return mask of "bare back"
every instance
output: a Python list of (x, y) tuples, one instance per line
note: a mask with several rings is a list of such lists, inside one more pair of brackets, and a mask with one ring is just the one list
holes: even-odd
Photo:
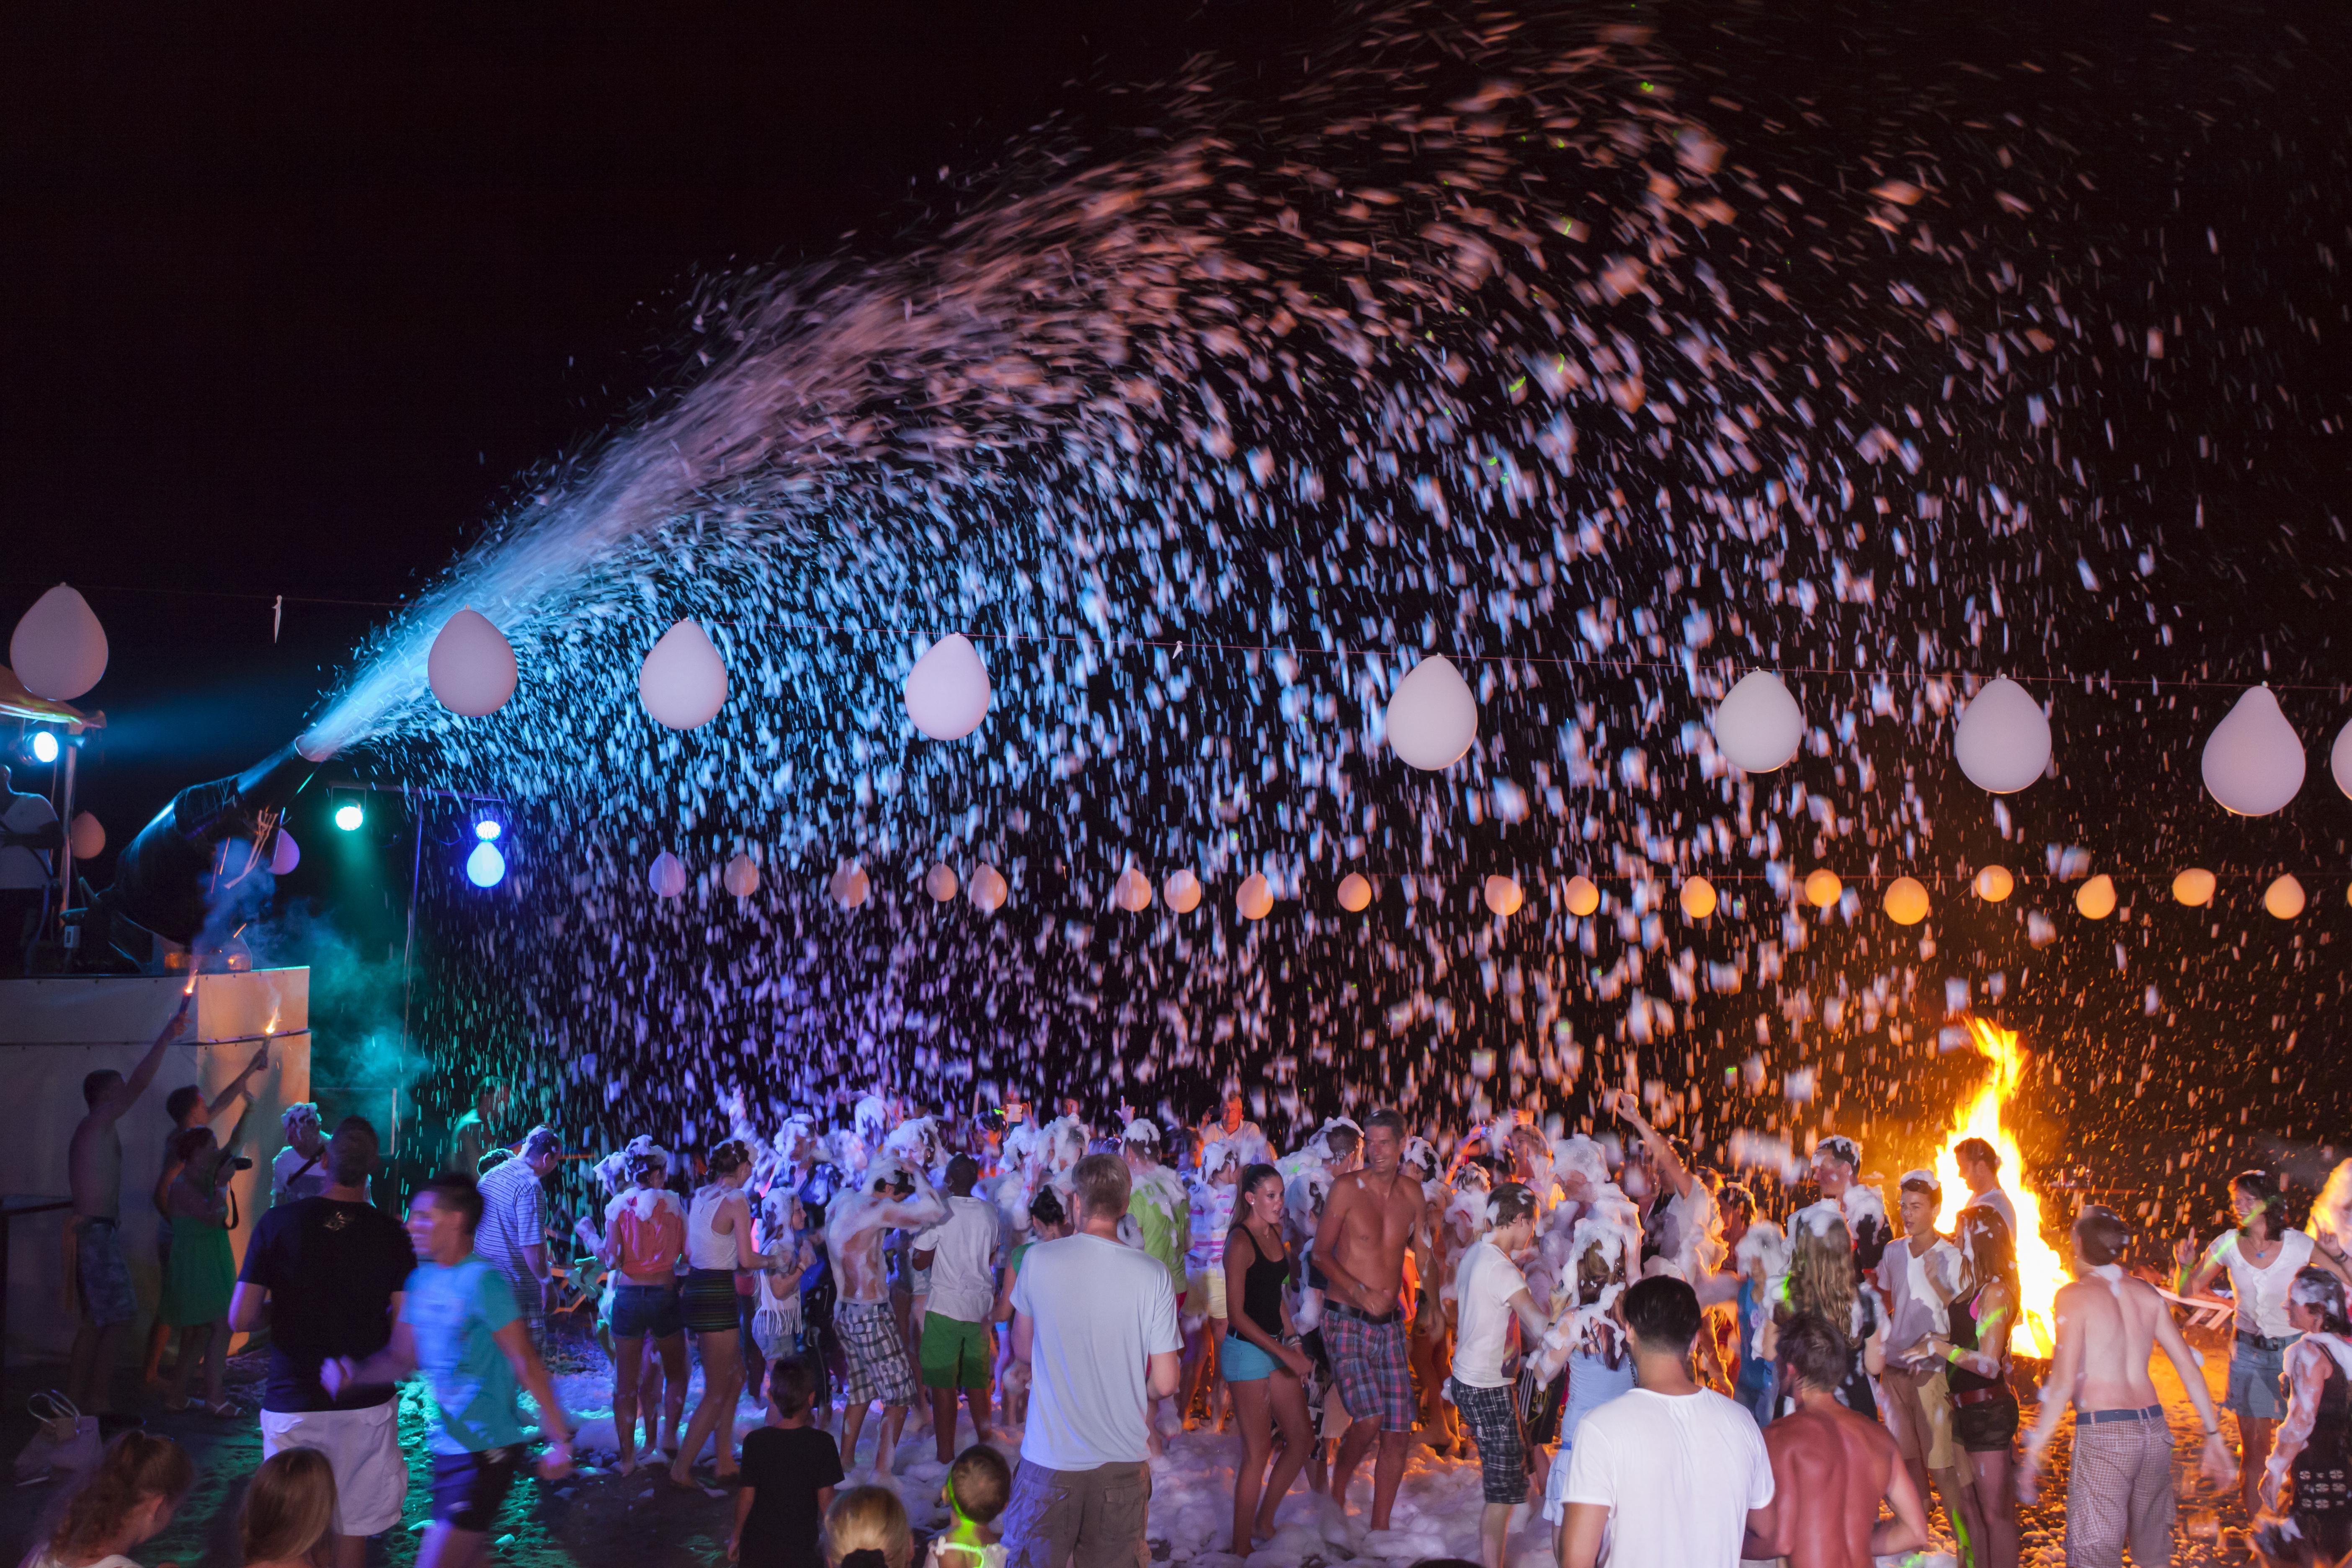
[[(1340, 1177), (1334, 1186), (1318, 1232), (1315, 1252), (1328, 1271), (1332, 1263), (1367, 1288), (1367, 1296), (1392, 1305), (1402, 1286), (1405, 1254), (1425, 1204), (1420, 1183), (1400, 1169), (1385, 1178), (1369, 1172), (1355, 1172)], [(1375, 1312), (1387, 1310), (1368, 1300), (1354, 1300), (1349, 1304)]]
[(87, 1218), (119, 1219), (122, 1159), (118, 1110), (106, 1100), (88, 1112), (77, 1126), (69, 1141), (69, 1180), (75, 1215)]
[(1887, 1430), (1831, 1400), (1821, 1400), (1774, 1421), (1763, 1430), (1782, 1513), (1779, 1539), (1790, 1568), (1871, 1568), (1873, 1532), (1899, 1455)]
[(2168, 1311), (2162, 1299), (2144, 1282), (2126, 1277), (2113, 1282), (2096, 1277), (2073, 1282), (2060, 1289), (2053, 1306), (2063, 1333), (2074, 1327), (2080, 1356), (2072, 1397), (2078, 1410), (2142, 1409), (2159, 1402), (2148, 1372), (2149, 1358), (2157, 1344), (2159, 1315)]

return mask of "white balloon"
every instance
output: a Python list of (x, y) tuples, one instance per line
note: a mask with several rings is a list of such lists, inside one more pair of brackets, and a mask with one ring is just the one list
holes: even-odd
[(2275, 696), (2265, 684), (2247, 689), (2209, 737), (2202, 754), (2202, 777), (2208, 790), (2225, 809), (2241, 816), (2258, 816), (2274, 813), (2293, 800), (2305, 778), (2305, 758), (2303, 743), (2279, 708)]
[(870, 889), (870, 880), (865, 870), (856, 861), (845, 861), (841, 863), (829, 879), (828, 892), (844, 909), (855, 909), (866, 902)]
[(103, 851), (107, 840), (103, 826), (92, 814), (85, 810), (77, 814), (70, 824), (68, 837), (73, 858), (83, 861), (93, 859)]
[[(280, 877), (289, 874), (299, 864), (300, 847), (292, 835), (281, 826), (273, 837), (270, 868), (272, 875)], [(82, 818), (79, 816), (76, 820), (77, 830)], [(81, 858), (79, 848), (76, 847), (76, 858)]]
[(648, 869), (648, 881), (652, 890), (664, 899), (677, 898), (683, 893), (687, 883), (687, 872), (681, 861), (671, 852), (665, 850), (657, 854)]
[(1895, 879), (1888, 887), (1882, 902), (1886, 915), (1897, 924), (1907, 926), (1918, 923), (1929, 913), (1930, 900), (1925, 886), (1914, 878), (1903, 876)]
[(2179, 872), (2172, 883), (2172, 896), (2180, 903), (2189, 907), (2203, 907), (2210, 904), (2217, 889), (2217, 879), (2212, 871), (2193, 868)]
[(725, 867), (722, 879), (724, 887), (729, 893), (739, 898), (748, 898), (758, 890), (761, 878), (759, 864), (746, 852), (739, 852)]
[(1360, 873), (1350, 872), (1340, 882), (1337, 890), (1337, 900), (1342, 909), (1351, 912), (1360, 912), (1368, 908), (1372, 897), (1372, 889), (1370, 880)]
[(1599, 908), (1601, 898), (1597, 885), (1581, 873), (1571, 877), (1566, 886), (1565, 901), (1570, 913), (1580, 918), (1591, 915)]
[(2041, 707), (2021, 685), (2006, 678), (1998, 678), (1983, 687), (1967, 705), (1957, 726), (1954, 742), (1956, 761), (1969, 781), (1990, 793), (2005, 794), (2022, 790), (2042, 776), (2051, 760), (2052, 740), (2048, 720)]
[(1199, 905), (1203, 894), (1202, 886), (1195, 871), (1186, 868), (1172, 873), (1164, 883), (1163, 894), (1171, 910), (1179, 914), (1188, 913)]
[(982, 864), (974, 872), (969, 884), (969, 896), (975, 906), (986, 912), (992, 912), (1003, 905), (1008, 896), (1009, 889), (1005, 879), (992, 866)]
[(2008, 899), (2014, 889), (2014, 877), (2006, 868), (1999, 865), (1988, 865), (1980, 869), (1974, 879), (1974, 890), (1980, 899), (1989, 902), (2000, 902)]
[(725, 664), (709, 638), (694, 620), (683, 619), (673, 625), (653, 647), (641, 667), (638, 684), (641, 700), (648, 713), (659, 723), (673, 730), (692, 730), (710, 721), (723, 705), (729, 690)]
[(2298, 879), (2291, 874), (2284, 874), (2274, 880), (2264, 892), (2263, 900), (2265, 910), (2275, 918), (2283, 921), (2294, 919), (2304, 911), (2306, 902), (2306, 895)]
[(428, 683), (435, 696), (450, 713), (465, 717), (482, 717), (498, 710), (512, 695), (518, 683), (518, 665), (510, 644), (488, 618), (467, 606), (452, 615), (434, 639), (427, 659)]
[(992, 695), (986, 669), (973, 644), (962, 633), (953, 633), (934, 644), (915, 664), (904, 683), (903, 695), (907, 714), (919, 731), (934, 740), (954, 741), (971, 733), (986, 717)]
[(2331, 772), (2340, 789), (2348, 796), (2352, 796), (2352, 722), (2347, 722), (2339, 734), (2334, 745), (2331, 755)]
[(1116, 881), (1114, 890), (1115, 900), (1121, 909), (1130, 912), (1139, 912), (1150, 907), (1153, 898), (1153, 888), (1150, 879), (1137, 868), (1130, 867), (1121, 872)]
[(71, 701), (88, 692), (104, 675), (110, 657), (106, 633), (81, 594), (61, 583), (42, 595), (18, 621), (10, 642), (10, 663), (19, 682), (30, 694), (56, 701)]
[(952, 900), (959, 889), (959, 879), (953, 868), (943, 863), (936, 863), (927, 871), (924, 883), (926, 891), (937, 901), (943, 902)]
[(1748, 773), (1768, 773), (1782, 767), (1795, 757), (1803, 739), (1805, 725), (1801, 710), (1776, 673), (1758, 669), (1742, 678), (1717, 708), (1710, 723), (1719, 749), (1733, 764)]
[(1680, 906), (1686, 918), (1696, 921), (1706, 920), (1716, 911), (1719, 901), (1717, 892), (1710, 881), (1703, 876), (1692, 876), (1681, 885), (1678, 895)]
[(1275, 901), (1269, 882), (1263, 872), (1254, 872), (1243, 881), (1236, 892), (1236, 908), (1244, 918), (1253, 921), (1264, 920), (1271, 911)]
[(1843, 893), (1842, 879), (1833, 872), (1823, 867), (1810, 873), (1803, 885), (1803, 893), (1808, 903), (1816, 908), (1826, 909), (1837, 903)]
[(1465, 755), (1477, 736), (1478, 713), (1475, 697), (1458, 669), (1442, 654), (1424, 658), (1397, 684), (1386, 710), (1385, 728), (1389, 744), (1400, 759), (1414, 768), (1432, 771), (1446, 768)]
[(2105, 873), (2090, 878), (2076, 892), (2075, 900), (2078, 911), (2090, 920), (2105, 920), (2116, 910), (2117, 900), (2116, 891), (2111, 877)]
[(1524, 889), (1515, 879), (1498, 874), (1486, 877), (1482, 889), (1484, 901), (1491, 912), (1499, 917), (1507, 918), (1514, 914), (1524, 905)]

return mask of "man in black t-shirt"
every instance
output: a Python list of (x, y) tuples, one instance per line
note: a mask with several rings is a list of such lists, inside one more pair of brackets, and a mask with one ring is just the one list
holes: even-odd
[(324, 1162), (331, 1183), (322, 1194), (270, 1208), (255, 1224), (231, 1307), (232, 1327), (250, 1332), (268, 1320), (271, 1332), (269, 1368), (260, 1417), (266, 1458), (288, 1447), (312, 1447), (329, 1456), (338, 1488), (335, 1558), (338, 1568), (362, 1568), (368, 1538), (400, 1523), (408, 1474), (398, 1439), (396, 1391), (391, 1384), (346, 1388), (339, 1398), (326, 1394), (320, 1382), (320, 1365), (327, 1358), (365, 1359), (386, 1346), (415, 1257), (404, 1226), (367, 1203), (367, 1182), (380, 1153), (377, 1135), (367, 1121), (351, 1116), (340, 1125), (328, 1145)]

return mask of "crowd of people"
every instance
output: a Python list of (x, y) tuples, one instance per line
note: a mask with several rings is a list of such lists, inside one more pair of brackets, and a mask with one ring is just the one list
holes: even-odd
[[(2234, 1187), (2238, 1226), (2153, 1268), (2116, 1212), (2086, 1205), (2071, 1227), (2076, 1279), (2057, 1292), (2039, 1419), (2024, 1432), (2012, 1373), (2027, 1305), (1997, 1152), (1977, 1139), (1955, 1149), (1967, 1190), (1949, 1235), (1944, 1184), (1926, 1169), (1900, 1176), (1892, 1216), (1853, 1139), (1822, 1137), (1807, 1166), (1729, 1173), (1703, 1167), (1623, 1094), (1606, 1097), (1600, 1135), (1565, 1134), (1509, 1113), (1441, 1142), (1387, 1110), (1328, 1120), (1279, 1154), (1236, 1092), (1198, 1127), (1129, 1113), (1099, 1131), (1071, 1100), (1055, 1113), (933, 1114), (877, 1096), (762, 1129), (739, 1100), (728, 1138), (677, 1157), (643, 1136), (593, 1164), (602, 1205), (562, 1233), (547, 1186), (566, 1152), (549, 1126), (503, 1140), (504, 1090), (492, 1081), (452, 1137), (451, 1166), (415, 1193), (404, 1226), (370, 1204), (377, 1135), (356, 1117), (323, 1136), (314, 1107), (289, 1110), (266, 1212), (230, 1279), (217, 1190), (244, 1079), (213, 1100), (184, 1100), (157, 1206), (171, 1218), (163, 1322), (184, 1333), (170, 1408), (196, 1364), (219, 1411), (218, 1346), (231, 1330), (268, 1329), (263, 1468), (246, 1501), (248, 1562), (362, 1563), (368, 1538), (398, 1524), (409, 1486), (393, 1385), (420, 1373), (433, 1392), (432, 1519), (418, 1558), (428, 1568), (478, 1563), (523, 1468), (565, 1474), (576, 1429), (544, 1363), (550, 1282), (574, 1253), (604, 1277), (595, 1331), (611, 1353), (615, 1468), (737, 1489), (730, 1555), (744, 1563), (906, 1568), (913, 1540), (890, 1479), (909, 1426), (929, 1428), (954, 1521), (929, 1550), (954, 1568), (1126, 1568), (1147, 1560), (1152, 1462), (1180, 1429), (1237, 1427), (1230, 1536), (1209, 1545), (1244, 1559), (1275, 1537), (1282, 1502), (1304, 1481), (1332, 1551), (1390, 1556), (1397, 1495), (1416, 1446), (1478, 1461), (1480, 1568), (1503, 1568), (1514, 1520), (1542, 1519), (1559, 1565), (1853, 1565), (1935, 1545), (1938, 1507), (1957, 1561), (1994, 1568), (2019, 1563), (2019, 1514), (2068, 1411), (2075, 1415), (2064, 1520), (2071, 1564), (2170, 1562), (2175, 1526), (2172, 1433), (2149, 1366), (2163, 1352), (2200, 1423), (2208, 1478), (2238, 1480), (2255, 1541), (2274, 1563), (2335, 1562), (2352, 1548), (2352, 1323), (2347, 1321), (2352, 1162), (2332, 1177), (2306, 1232), (2286, 1226), (2279, 1182), (2252, 1172)], [(84, 1330), (74, 1373), (101, 1411), (108, 1338), (121, 1327), (116, 1121), (152, 1078), (153, 1054), (129, 1076), (94, 1074), (73, 1151)], [(31, 1562), (85, 1568), (159, 1531), (187, 1486), (187, 1458), (164, 1438), (122, 1433)], [(2228, 1394), (2236, 1454), (2175, 1316), (2226, 1275), (2237, 1319)], [(764, 1405), (764, 1423), (737, 1437), (746, 1390)], [(1370, 1460), (1369, 1507), (1351, 1514), (1351, 1483)], [(1018, 1430), (1017, 1468), (1004, 1463), (999, 1429)], [(703, 1387), (689, 1415), (689, 1336)]]

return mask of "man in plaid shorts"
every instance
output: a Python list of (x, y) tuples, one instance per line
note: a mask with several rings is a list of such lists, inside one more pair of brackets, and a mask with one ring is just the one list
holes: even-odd
[(921, 1397), (915, 1369), (890, 1304), (882, 1243), (886, 1230), (920, 1230), (947, 1218), (949, 1208), (919, 1171), (885, 1156), (869, 1172), (861, 1193), (836, 1198), (828, 1215), (825, 1237), (838, 1291), (833, 1323), (846, 1361), (841, 1461), (845, 1469), (855, 1470), (856, 1445), (870, 1405), (878, 1401), (884, 1407), (874, 1459), (877, 1475), (891, 1474), (892, 1455), (908, 1411)]
[(1461, 1258), (1455, 1276), (1458, 1330), (1447, 1392), (1476, 1439), (1482, 1468), (1484, 1508), (1480, 1531), (1482, 1568), (1501, 1568), (1509, 1521), (1514, 1506), (1528, 1501), (1523, 1436), (1514, 1400), (1514, 1379), (1506, 1373), (1511, 1323), (1517, 1320), (1530, 1357), (1550, 1324), (1536, 1307), (1516, 1259), (1533, 1248), (1537, 1219), (1536, 1195), (1523, 1184), (1507, 1182), (1494, 1189), (1487, 1203), (1490, 1228)]
[(1396, 1110), (1375, 1111), (1364, 1123), (1364, 1169), (1338, 1177), (1328, 1198), (1313, 1246), (1314, 1260), (1327, 1280), (1322, 1332), (1338, 1387), (1351, 1421), (1341, 1440), (1329, 1495), (1342, 1504), (1356, 1468), (1378, 1441), (1370, 1527), (1385, 1531), (1409, 1453), (1415, 1415), (1408, 1363), (1407, 1331), (1401, 1299), (1405, 1252), (1424, 1204), (1421, 1182), (1401, 1167), (1405, 1125)]

